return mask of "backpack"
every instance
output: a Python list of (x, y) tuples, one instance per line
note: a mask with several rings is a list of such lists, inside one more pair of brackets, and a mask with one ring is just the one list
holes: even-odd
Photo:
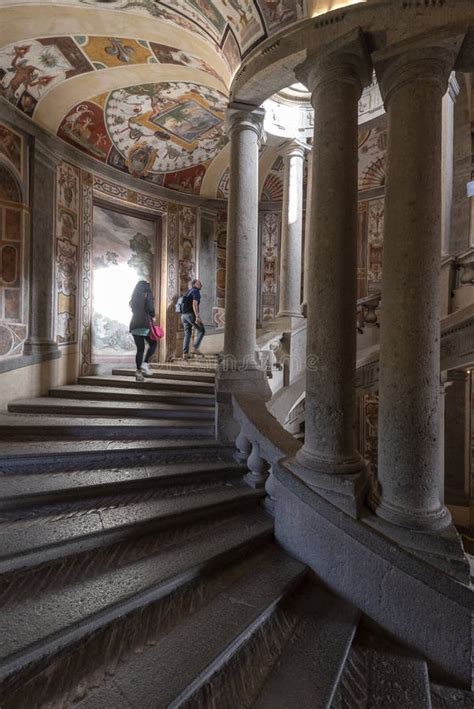
[(190, 290), (187, 293), (178, 297), (175, 307), (175, 312), (181, 314), (185, 314), (193, 311), (190, 303)]

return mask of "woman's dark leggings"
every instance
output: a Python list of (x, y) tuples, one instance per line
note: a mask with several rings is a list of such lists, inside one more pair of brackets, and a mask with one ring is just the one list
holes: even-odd
[(133, 335), (134, 342), (137, 348), (136, 359), (136, 366), (138, 371), (142, 365), (145, 346), (145, 341), (148, 343), (149, 347), (145, 357), (145, 361), (147, 364), (155, 352), (157, 345), (157, 340), (151, 340), (150, 336)]

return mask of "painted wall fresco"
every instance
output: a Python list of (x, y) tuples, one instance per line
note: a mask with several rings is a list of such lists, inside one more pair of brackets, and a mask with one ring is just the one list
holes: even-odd
[(4, 124), (0, 124), (0, 358), (20, 355), (27, 335), (28, 271), (28, 250), (29, 214), (27, 206), (28, 194), (28, 174), (27, 167), (28, 149), (22, 136)]
[(13, 167), (21, 179), (23, 176), (23, 140), (21, 136), (10, 129), (7, 126), (0, 124), (0, 155), (7, 160)]
[(56, 337), (59, 344), (70, 344), (77, 341), (78, 329), (78, 324), (80, 249), (80, 173), (78, 167), (62, 162), (57, 169), (56, 202)]
[(276, 317), (278, 309), (278, 289), (279, 261), (278, 257), (280, 245), (281, 217), (280, 212), (262, 212), (260, 218), (261, 260), (261, 278), (260, 317), (262, 321), (272, 320)]
[(148, 84), (112, 91), (76, 105), (63, 120), (58, 131), (60, 137), (96, 158), (132, 175), (179, 190), (198, 193), (208, 164), (227, 142), (223, 126), (226, 97), (221, 92), (186, 82), (166, 82), (159, 84)]
[(217, 191), (217, 197), (222, 199), (226, 199), (229, 197), (230, 177), (230, 169), (231, 168), (227, 167), (222, 174), (218, 184)]
[(226, 250), (227, 228), (227, 212), (222, 210), (217, 213), (216, 224), (216, 304), (213, 310), (213, 319), (214, 325), (218, 328), (223, 328), (225, 324), (225, 301), (226, 279)]
[(262, 201), (280, 201), (283, 197), (283, 169), (284, 165), (282, 156), (278, 156), (272, 166), (266, 178), (262, 189), (261, 196)]
[(182, 294), (188, 290), (190, 282), (196, 275), (197, 224), (197, 214), (196, 209), (189, 207), (178, 207), (179, 223), (179, 293)]
[(123, 357), (129, 357), (134, 351), (134, 344), (128, 330), (131, 313), (128, 303), (133, 289), (139, 279), (149, 280), (156, 291), (156, 278), (157, 230), (155, 221), (137, 217), (124, 213), (94, 205), (93, 213), (92, 266), (92, 362), (112, 362)]
[(359, 191), (358, 214), (357, 269), (357, 295), (358, 299), (381, 291), (383, 245), (385, 169), (387, 131), (385, 117), (373, 123), (370, 129), (359, 129)]
[(369, 129), (359, 129), (359, 179), (358, 186), (359, 192), (365, 192), (370, 190), (383, 189), (385, 185), (385, 170), (387, 138), (387, 130), (385, 117), (376, 122), (375, 126)]

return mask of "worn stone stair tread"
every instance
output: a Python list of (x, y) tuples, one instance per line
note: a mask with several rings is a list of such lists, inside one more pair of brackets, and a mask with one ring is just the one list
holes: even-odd
[(50, 389), (48, 393), (50, 397), (71, 399), (72, 398), (93, 400), (146, 401), (161, 403), (175, 406), (192, 407), (196, 406), (205, 407), (213, 410), (215, 404), (214, 397), (194, 392), (176, 392), (157, 389), (152, 390), (136, 387), (132, 388), (77, 384), (79, 385), (67, 385)]
[(291, 707), (317, 709), (329, 706), (352, 643), (361, 613), (353, 606), (318, 584), (307, 584), (307, 591), (300, 600), (297, 608), (300, 619), (289, 642), (285, 647), (279, 660), (272, 670), (260, 695), (254, 705), (255, 709), (287, 709)]
[(366, 706), (372, 709), (383, 709), (413, 707), (417, 709), (431, 709), (430, 691), (428, 670), (425, 660), (410, 653), (385, 636), (370, 634), (360, 639), (358, 633), (348, 656), (331, 705), (331, 709), (345, 709), (349, 706)]
[[(224, 667), (231, 657), (244, 647), (253, 633), (265, 623), (277, 607), (297, 586), (305, 574), (305, 565), (287, 556), (275, 547), (260, 564), (257, 572), (252, 570), (218, 595), (208, 604), (184, 620), (154, 646), (148, 647), (139, 655), (130, 654), (125, 661), (117, 667), (109, 686), (119, 690), (120, 694), (129, 702), (128, 706), (150, 709), (155, 707), (207, 706), (192, 699), (186, 704), (195, 691), (208, 681), (212, 682), (212, 675)], [(90, 691), (86, 706), (90, 707), (99, 706), (100, 688), (96, 695), (95, 688)]]
[(79, 495), (119, 494), (132, 489), (145, 489), (168, 485), (184, 485), (197, 481), (214, 479), (223, 481), (238, 477), (246, 472), (246, 468), (238, 463), (230, 461), (226, 463), (220, 462), (128, 466), (121, 468), (101, 468), (94, 470), (78, 470), (65, 473), (13, 475), (0, 476), (0, 509), (23, 504), (34, 504), (44, 500), (68, 498)]
[(214, 514), (235, 507), (244, 509), (257, 503), (264, 493), (236, 483), (228, 482), (203, 491), (167, 497), (158, 497), (123, 505), (116, 498), (112, 507), (104, 508), (100, 500), (94, 500), (89, 508), (85, 499), (83, 509), (70, 511), (67, 504), (54, 506), (49, 514), (0, 524), (0, 573), (5, 573), (59, 558), (67, 554), (78, 553), (95, 547), (99, 544), (110, 543), (126, 535), (142, 533), (149, 529), (184, 523), (188, 520)]
[(218, 538), (200, 537), (183, 546), (177, 555), (175, 549), (166, 549), (153, 556), (132, 563), (118, 569), (112, 569), (95, 578), (76, 582), (22, 601), (12, 613), (10, 608), (0, 613), (0, 634), (2, 641), (0, 652), (0, 682), (17, 672), (25, 665), (42, 659), (72, 643), (77, 641), (106, 624), (161, 597), (167, 596), (179, 587), (194, 580), (258, 540), (271, 539), (272, 521), (260, 510), (229, 520)]
[(137, 382), (130, 376), (123, 376), (117, 375), (108, 377), (106, 376), (91, 376), (80, 376), (77, 384), (94, 386), (99, 385), (113, 388), (117, 387), (151, 391), (166, 391), (209, 394), (214, 397), (214, 384), (207, 382), (183, 380), (179, 378), (174, 379), (172, 378), (160, 379), (155, 377), (147, 378), (142, 382)]
[(432, 682), (430, 686), (431, 705), (431, 709), (459, 709), (474, 709), (474, 692), (453, 687), (438, 684)]
[[(210, 372), (194, 370), (184, 369), (178, 367), (173, 369), (152, 369), (147, 379), (156, 380), (154, 379), (165, 381), (172, 380), (182, 382), (197, 382), (205, 384), (215, 384), (215, 372)], [(114, 368), (111, 375), (123, 377), (135, 377), (136, 370), (132, 368)]]
[(42, 441), (63, 440), (115, 440), (140, 439), (154, 441), (161, 439), (182, 438), (199, 440), (203, 438), (210, 440), (214, 433), (214, 423), (209, 420), (158, 419), (152, 418), (143, 419), (137, 418), (96, 417), (56, 416), (58, 415), (36, 414), (10, 414), (8, 418), (0, 418), (0, 458), (6, 442), (18, 439), (25, 440), (29, 438)]
[(214, 409), (207, 406), (196, 406), (192, 407), (145, 401), (135, 401), (131, 402), (103, 400), (103, 401), (67, 399), (48, 397), (39, 397), (34, 399), (24, 399), (11, 402), (8, 407), (10, 412), (43, 413), (78, 416), (90, 415), (95, 416), (118, 416), (134, 418), (162, 418), (191, 421), (214, 420)]
[(210, 438), (203, 438), (192, 440), (188, 438), (178, 439), (168, 438), (163, 440), (154, 438), (146, 439), (122, 440), (109, 439), (101, 440), (94, 439), (76, 440), (48, 440), (44, 441), (14, 440), (0, 442), (0, 473), (29, 473), (38, 471), (45, 472), (61, 472), (67, 470), (88, 469), (113, 465), (120, 466), (141, 463), (169, 462), (178, 463), (190, 462), (227, 461), (232, 459), (232, 449)]

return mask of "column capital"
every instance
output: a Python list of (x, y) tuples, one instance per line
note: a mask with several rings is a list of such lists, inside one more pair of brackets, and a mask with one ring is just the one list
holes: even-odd
[(372, 76), (372, 66), (370, 57), (363, 32), (358, 28), (328, 44), (323, 51), (308, 55), (306, 60), (295, 69), (295, 76), (308, 87), (312, 94), (323, 86), (337, 82), (351, 83), (357, 87), (361, 93), (364, 88), (370, 84)]
[(288, 159), (294, 157), (304, 159), (307, 149), (304, 145), (295, 141), (293, 141), (284, 145), (281, 152), (284, 159)]
[(236, 131), (247, 130), (251, 130), (255, 132), (259, 142), (263, 142), (264, 138), (263, 122), (264, 122), (265, 111), (263, 108), (238, 102), (232, 102), (228, 104), (226, 115), (226, 125), (229, 135)]
[(385, 107), (386, 109), (392, 96), (400, 89), (415, 82), (422, 82), (438, 88), (440, 95), (444, 95), (448, 89), (448, 83), (458, 53), (464, 38), (464, 33), (454, 36), (440, 39), (432, 38), (427, 38), (422, 41), (399, 44), (373, 53), (372, 58)]

